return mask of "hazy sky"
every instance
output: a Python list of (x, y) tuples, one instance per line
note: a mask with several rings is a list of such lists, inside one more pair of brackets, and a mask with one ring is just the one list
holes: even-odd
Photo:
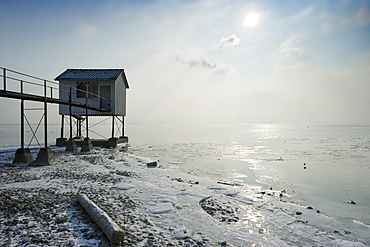
[[(126, 123), (137, 124), (215, 123), (234, 122), (347, 123), (370, 123), (370, 0), (295, 1), (276, 0), (235, 1), (212, 0), (198, 1), (93, 1), (38, 0), (32, 1), (0, 0), (0, 66), (52, 80), (67, 68), (124, 68), (130, 85)], [(19, 122), (19, 100), (0, 99), (0, 122)], [(54, 104), (49, 115), (49, 122), (58, 122), (57, 108)]]

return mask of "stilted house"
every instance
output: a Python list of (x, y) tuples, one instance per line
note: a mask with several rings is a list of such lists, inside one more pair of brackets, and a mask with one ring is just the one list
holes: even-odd
[[(121, 138), (124, 138), (124, 118), (126, 115), (126, 91), (129, 87), (127, 79), (125, 74), (124, 69), (68, 69), (54, 79), (59, 82), (59, 97), (60, 99), (72, 102), (79, 102), (86, 105), (99, 107), (99, 111), (86, 108), (60, 104), (59, 107), (59, 114), (62, 115), (62, 134), (61, 138), (63, 139), (64, 125), (64, 116), (67, 115), (71, 118), (73, 118), (80, 122), (77, 125), (77, 138), (81, 133), (81, 122), (86, 120), (86, 137), (88, 137), (88, 124), (87, 120), (89, 116), (112, 116), (112, 134), (111, 138), (115, 138), (114, 133), (114, 118), (118, 119), (122, 125), (122, 131)], [(70, 134), (72, 139), (72, 120), (70, 120)]]

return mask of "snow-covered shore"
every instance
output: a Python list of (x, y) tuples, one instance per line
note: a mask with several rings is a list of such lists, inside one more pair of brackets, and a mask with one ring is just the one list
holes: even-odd
[[(330, 234), (309, 225), (302, 221), (299, 214), (286, 212), (279, 207), (271, 203), (272, 196), (262, 194), (253, 187), (239, 186), (181, 172), (175, 169), (165, 169), (160, 167), (148, 168), (146, 164), (152, 160), (138, 156), (125, 147), (115, 149), (97, 149), (94, 153), (75, 155), (66, 153), (61, 149), (55, 149), (57, 164), (53, 166), (16, 168), (7, 166), (11, 161), (8, 154), (1, 156), (3, 161), (0, 167), (0, 246), (112, 246), (99, 228), (91, 220), (78, 203), (76, 195), (83, 192), (102, 209), (120, 226), (126, 231), (126, 238), (120, 245), (127, 246), (287, 246), (291, 245), (312, 246), (366, 246), (361, 243), (344, 240), (334, 234)], [(272, 191), (270, 193), (280, 195), (281, 191)]]

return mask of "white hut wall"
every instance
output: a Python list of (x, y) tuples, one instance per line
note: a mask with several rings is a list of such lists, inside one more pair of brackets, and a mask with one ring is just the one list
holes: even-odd
[[(59, 99), (69, 101), (70, 88), (72, 88), (72, 95), (73, 93), (73, 89), (75, 86), (75, 82), (69, 81), (59, 81)], [(69, 105), (59, 104), (59, 114), (61, 115), (65, 115), (69, 114)]]
[[(94, 82), (88, 81), (60, 81), (59, 83), (60, 93), (59, 91), (60, 99), (69, 100), (69, 91), (71, 86), (72, 96), (72, 102), (79, 102), (85, 104), (86, 102), (86, 97), (87, 95), (87, 104), (95, 106), (100, 107), (101, 103), (101, 88), (105, 86), (109, 86), (110, 90), (109, 95), (104, 95), (105, 102), (115, 102), (110, 98), (113, 94), (112, 93), (114, 90), (114, 83), (105, 81), (98, 81)], [(110, 103), (104, 106), (109, 106), (112, 110), (109, 112), (101, 112), (90, 110), (88, 110), (88, 115), (94, 116), (111, 115), (114, 109), (114, 105)], [(70, 110), (69, 105), (59, 105), (59, 115), (70, 115)], [(76, 115), (86, 115), (86, 109), (79, 107), (72, 107), (72, 111), (71, 114)], [(77, 90), (77, 87), (82, 83), (88, 86), (84, 89), (94, 94), (86, 94), (85, 92)], [(89, 88), (92, 84), (93, 82), (95, 87), (96, 84), (97, 89), (92, 92)]]
[(126, 86), (127, 82), (125, 82), (125, 79), (121, 74), (117, 79), (115, 83), (116, 84), (115, 95), (115, 109), (114, 114), (116, 115), (125, 116), (126, 114)]
[(101, 81), (99, 85), (99, 95), (101, 98), (101, 105), (103, 108), (110, 109), (110, 115), (114, 114), (115, 107), (114, 104), (114, 95), (115, 85), (114, 81)]

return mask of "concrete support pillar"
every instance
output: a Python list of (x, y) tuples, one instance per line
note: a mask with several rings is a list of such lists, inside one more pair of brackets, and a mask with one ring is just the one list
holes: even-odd
[(119, 138), (119, 143), (128, 143), (129, 142), (129, 138), (126, 136), (122, 136), (120, 137)]
[(51, 149), (52, 148), (41, 148), (39, 152), (35, 161), (30, 164), (32, 166), (43, 166), (52, 165), (54, 160), (54, 155)]
[(66, 150), (64, 151), (69, 152), (77, 153), (78, 151), (76, 143), (74, 139), (72, 138), (71, 138), (67, 141), (66, 146)]
[(108, 146), (111, 148), (116, 148), (118, 143), (118, 138), (109, 138), (108, 141)]
[(56, 146), (60, 146), (58, 147), (63, 146), (64, 146), (67, 140), (67, 138), (57, 138), (56, 141)]
[(14, 159), (11, 166), (26, 166), (33, 162), (34, 160), (34, 159), (31, 154), (29, 148), (21, 148), (17, 149)]
[(91, 141), (88, 137), (87, 137), (83, 140), (81, 148), (81, 152), (89, 152), (93, 150), (94, 148)]

